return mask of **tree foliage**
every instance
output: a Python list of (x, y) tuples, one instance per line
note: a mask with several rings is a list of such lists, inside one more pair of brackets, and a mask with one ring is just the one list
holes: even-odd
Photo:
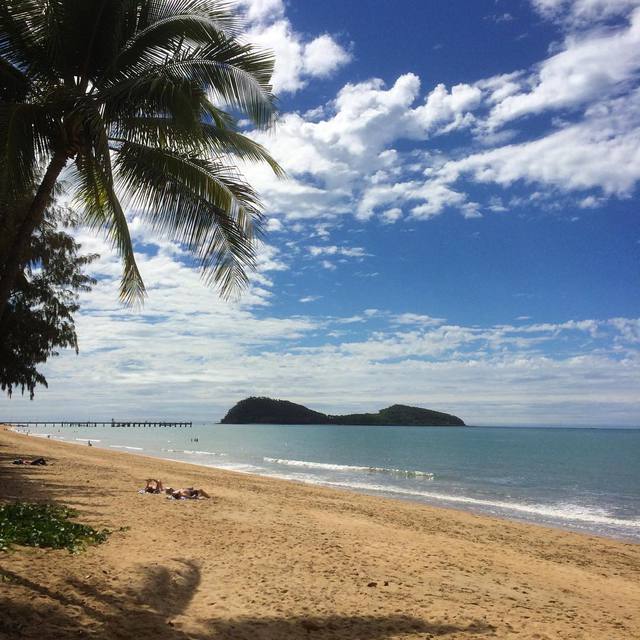
[(47, 218), (36, 231), (31, 240), (27, 263), (17, 280), (0, 323), (0, 388), (11, 395), (14, 390), (20, 388), (22, 392), (28, 391), (33, 400), (36, 385), (48, 386), (46, 379), (38, 368), (51, 356), (57, 356), (59, 348), (72, 348), (78, 351), (78, 344), (73, 315), (78, 309), (79, 292), (88, 291), (95, 282), (83, 269), (98, 256), (79, 254), (80, 246), (69, 234), (59, 228), (60, 222), (68, 220), (68, 213), (56, 209), (50, 210)]
[[(246, 116), (258, 127), (270, 127), (275, 117), (275, 101), (271, 91), (272, 55), (244, 42), (239, 36), (240, 26), (231, 4), (215, 0), (2, 0), (0, 7), (0, 311), (23, 264), (32, 233), (40, 223), (61, 174), (70, 182), (75, 203), (85, 223), (107, 235), (123, 259), (121, 298), (128, 303), (140, 302), (146, 292), (136, 262), (125, 212), (129, 205), (158, 233), (183, 244), (196, 257), (208, 282), (214, 282), (225, 296), (247, 283), (247, 271), (255, 265), (255, 239), (261, 225), (260, 199), (238, 169), (239, 161), (266, 163), (279, 176), (282, 170), (262, 147), (240, 132), (234, 115)], [(38, 186), (29, 205), (23, 209), (12, 205), (34, 184)]]
[(464, 426), (465, 424), (461, 419), (453, 415), (422, 408), (396, 404), (381, 410), (377, 413), (350, 414), (344, 415), (329, 415), (315, 411), (296, 403), (264, 397), (249, 397), (239, 402), (231, 408), (221, 422), (229, 424), (322, 424), (387, 426), (391, 425), (414, 426)]

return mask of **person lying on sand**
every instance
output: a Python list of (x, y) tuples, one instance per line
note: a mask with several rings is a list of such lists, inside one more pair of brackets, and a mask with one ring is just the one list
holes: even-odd
[(158, 494), (163, 492), (164, 490), (163, 484), (161, 480), (151, 479), (147, 479), (145, 487), (143, 492), (148, 493)]
[(179, 489), (167, 488), (165, 491), (167, 497), (179, 500), (183, 499), (187, 499), (210, 498), (210, 495), (205, 491), (201, 489), (195, 489), (192, 487), (188, 488), (183, 488)]
[(41, 457), (32, 460), (19, 458), (14, 460), (12, 464), (21, 465), (48, 465), (45, 459)]

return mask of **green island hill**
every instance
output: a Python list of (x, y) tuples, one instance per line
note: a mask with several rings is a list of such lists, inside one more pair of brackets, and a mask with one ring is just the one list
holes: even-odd
[(239, 402), (231, 408), (221, 421), (222, 424), (319, 424), (377, 426), (466, 426), (463, 420), (454, 415), (422, 408), (396, 404), (381, 410), (377, 413), (370, 413), (339, 415), (329, 415), (312, 410), (302, 405), (287, 401), (261, 397), (249, 397)]

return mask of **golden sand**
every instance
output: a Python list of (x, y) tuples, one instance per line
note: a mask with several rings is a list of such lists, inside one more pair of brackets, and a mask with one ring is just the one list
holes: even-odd
[[(72, 556), (66, 551), (16, 547), (12, 553), (0, 555), (0, 638), (64, 639), (68, 638), (230, 640), (468, 638), (505, 638), (629, 640), (640, 637), (640, 545), (391, 500), (24, 436), (0, 429), (0, 500), (56, 501), (78, 509), (81, 521), (115, 531), (107, 542)], [(146, 478), (160, 478), (168, 485), (203, 487), (213, 496), (210, 500), (172, 501), (162, 496), (136, 493)], [(10, 464), (18, 457), (45, 456), (53, 464), (45, 467), (24, 467)]]

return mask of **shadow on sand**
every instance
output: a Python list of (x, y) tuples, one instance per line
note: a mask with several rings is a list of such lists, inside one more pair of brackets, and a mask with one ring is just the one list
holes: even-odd
[(53, 588), (43, 586), (30, 576), (0, 569), (0, 637), (31, 639), (50, 638), (64, 639), (91, 638), (152, 640), (296, 640), (308, 638), (323, 640), (353, 639), (364, 640), (381, 640), (392, 637), (424, 638), (454, 635), (458, 638), (493, 635), (496, 628), (484, 622), (478, 622), (465, 626), (424, 620), (405, 615), (351, 615), (260, 617), (246, 616), (229, 618), (211, 602), (206, 614), (195, 617), (188, 610), (196, 593), (201, 605), (206, 596), (199, 590), (201, 578), (199, 566), (193, 560), (171, 560), (171, 567), (162, 566), (140, 567), (126, 587), (115, 586), (102, 576), (91, 580), (69, 579)]
[[(34, 455), (23, 447), (24, 450), (11, 446), (0, 444), (0, 486), (2, 490), (1, 500), (5, 502), (11, 502), (16, 501), (57, 503), (76, 508), (86, 513), (90, 513), (89, 502), (94, 509), (104, 506), (95, 502), (95, 487), (92, 483), (78, 484), (60, 483), (55, 478), (55, 472), (56, 458), (46, 456), (49, 464), (45, 466), (19, 465), (11, 464), (16, 458), (33, 459)], [(106, 496), (114, 494), (107, 487), (101, 486), (100, 493)]]

